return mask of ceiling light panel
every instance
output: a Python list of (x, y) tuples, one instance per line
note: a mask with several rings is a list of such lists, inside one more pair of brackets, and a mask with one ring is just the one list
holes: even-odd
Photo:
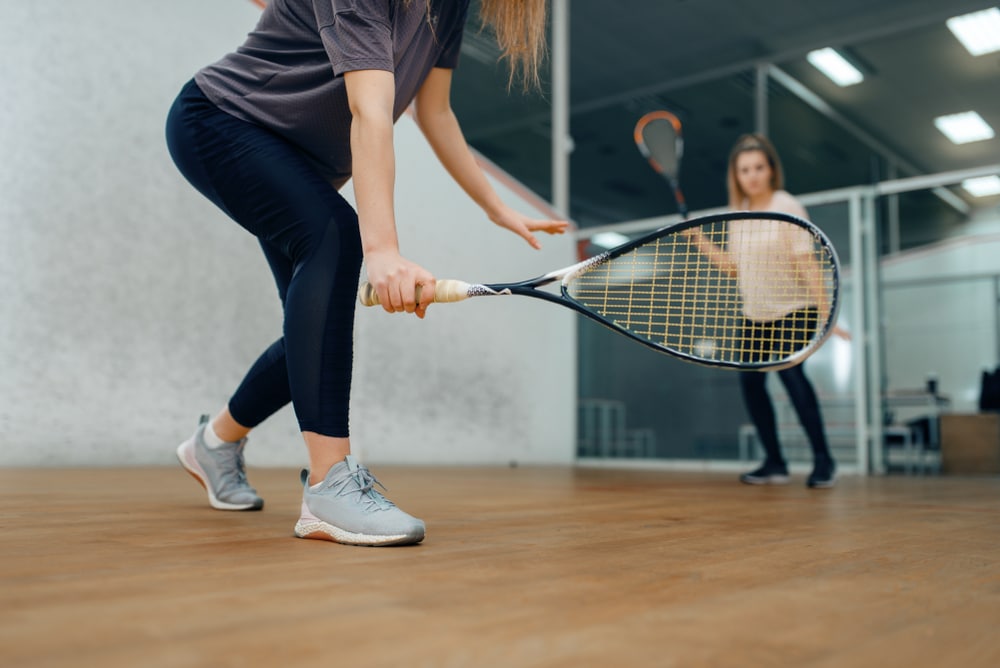
[(1000, 195), (1000, 176), (994, 175), (989, 176), (979, 177), (963, 180), (962, 186), (970, 195), (977, 197), (984, 197), (996, 195)]
[(807, 60), (815, 67), (839, 86), (844, 87), (860, 83), (864, 78), (863, 73), (833, 48), (828, 47), (807, 53)]
[(629, 241), (629, 237), (617, 232), (605, 232), (594, 235), (590, 240), (592, 244), (605, 248), (614, 248)]
[(975, 110), (961, 113), (937, 117), (934, 121), (936, 127), (950, 140), (956, 144), (962, 144), (991, 139), (996, 135), (993, 129)]
[(1000, 8), (995, 7), (988, 9), (954, 17), (947, 21), (946, 25), (967, 50), (974, 56), (978, 56), (994, 52), (1000, 51)]

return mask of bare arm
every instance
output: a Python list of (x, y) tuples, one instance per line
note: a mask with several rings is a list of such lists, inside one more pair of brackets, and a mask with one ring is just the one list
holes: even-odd
[[(794, 254), (793, 261), (797, 272), (804, 277), (813, 301), (817, 306), (821, 317), (825, 316), (831, 309), (830, 299), (820, 264), (811, 253)], [(774, 196), (775, 209), (808, 220), (808, 212), (795, 197), (784, 191), (780, 191)], [(840, 327), (835, 325), (832, 330), (834, 334), (845, 340), (851, 340), (849, 332)]]
[(369, 282), (373, 285), (385, 310), (391, 312), (402, 311), (414, 313), (423, 318), (428, 304), (416, 304), (417, 285), (433, 294), (435, 284), (434, 277), (420, 266), (400, 256), (394, 216), (394, 197), (395, 161), (393, 141), (394, 74), (380, 70), (360, 70), (345, 73), (345, 82), (352, 116), (351, 143), (353, 158), (353, 177), (362, 243)]
[(701, 231), (696, 228), (692, 228), (682, 232), (697, 249), (702, 254), (714, 265), (721, 271), (730, 276), (735, 276), (737, 273), (737, 267), (730, 254), (718, 245), (711, 241)]
[(484, 211), (491, 221), (522, 237), (534, 248), (539, 248), (540, 244), (532, 232), (542, 231), (552, 234), (559, 234), (565, 231), (568, 224), (564, 221), (531, 219), (515, 211), (502, 202), (487, 180), (469, 148), (450, 104), (452, 70), (435, 67), (430, 73), (416, 96), (416, 122), (441, 163), (455, 181)]
[(820, 265), (813, 256), (811, 252), (794, 254), (792, 260), (796, 274), (803, 277), (809, 293), (810, 302), (818, 307), (820, 314), (828, 313), (830, 309), (830, 298), (825, 285)]

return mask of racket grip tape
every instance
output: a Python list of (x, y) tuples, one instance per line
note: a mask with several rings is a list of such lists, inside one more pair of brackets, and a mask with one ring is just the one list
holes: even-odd
[[(437, 280), (433, 302), (437, 303), (461, 301), (469, 297), (470, 284), (462, 281), (450, 279)], [(360, 303), (365, 306), (375, 306), (380, 304), (379, 297), (373, 286), (366, 281), (360, 285), (358, 294)], [(416, 286), (417, 301), (421, 302), (421, 286)]]

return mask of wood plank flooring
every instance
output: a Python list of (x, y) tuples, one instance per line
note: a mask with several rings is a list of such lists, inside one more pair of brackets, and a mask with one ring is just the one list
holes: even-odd
[(0, 469), (0, 666), (408, 666), (962, 666), (1000, 666), (1000, 478), (843, 477), (834, 490), (808, 491), (797, 476), (787, 488), (756, 488), (739, 485), (732, 474), (557, 468), (459, 468), (373, 467), (397, 504), (428, 523), (428, 537), (419, 547), (359, 548), (291, 537), (301, 498), (296, 470), (253, 469), (249, 476), (267, 502), (263, 512), (222, 512), (209, 509), (200, 487), (179, 469)]

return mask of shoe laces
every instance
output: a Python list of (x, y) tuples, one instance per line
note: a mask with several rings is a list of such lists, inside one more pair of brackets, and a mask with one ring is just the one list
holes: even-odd
[(375, 488), (376, 485), (387, 491), (386, 487), (364, 466), (359, 466), (355, 471), (347, 474), (336, 486), (336, 495), (345, 496), (355, 493), (359, 495), (358, 501), (370, 506), (374, 506), (379, 509), (389, 509), (395, 505)]
[(225, 469), (220, 476), (223, 486), (227, 487), (246, 488), (253, 493), (257, 493), (249, 484), (245, 470), (245, 462), (243, 450), (244, 442), (240, 442), (236, 447), (232, 461), (232, 466)]

